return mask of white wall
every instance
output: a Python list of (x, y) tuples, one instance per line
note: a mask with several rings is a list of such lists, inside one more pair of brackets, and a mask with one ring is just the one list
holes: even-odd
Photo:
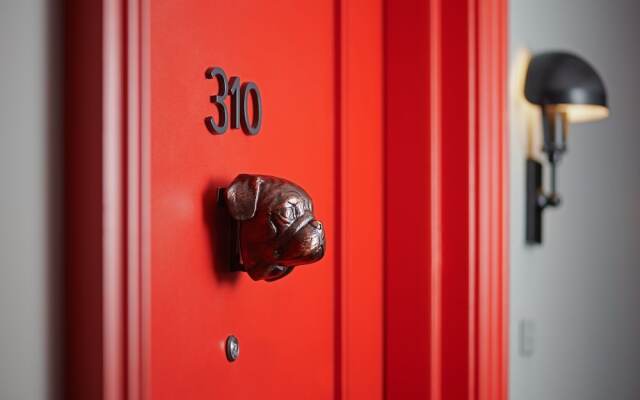
[[(561, 162), (558, 180), (563, 202), (561, 208), (544, 211), (544, 245), (533, 248), (524, 244), (525, 142), (525, 123), (520, 109), (511, 102), (510, 115), (511, 288), (511, 329), (510, 392), (512, 400), (565, 400), (640, 399), (640, 44), (640, 2), (635, 0), (510, 0), (510, 34), (511, 66), (513, 70), (517, 48), (527, 47), (534, 51), (564, 49), (576, 52), (593, 64), (603, 77), (610, 97), (611, 118), (603, 122), (570, 126), (569, 151)], [(532, 355), (521, 354), (519, 340), (521, 320), (533, 321), (534, 326)]]
[(62, 156), (61, 112), (62, 108), (61, 83), (62, 62), (60, 25), (61, 5), (54, 1), (38, 0), (0, 0), (0, 399), (15, 400), (36, 400), (54, 398), (58, 392), (61, 373), (61, 298), (62, 268), (60, 251), (62, 236), (61, 222)]

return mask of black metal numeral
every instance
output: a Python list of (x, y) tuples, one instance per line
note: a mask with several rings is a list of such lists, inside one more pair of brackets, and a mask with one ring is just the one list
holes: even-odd
[(214, 134), (222, 134), (226, 132), (228, 128), (229, 122), (228, 110), (224, 101), (226, 99), (228, 90), (228, 81), (225, 73), (220, 67), (215, 67), (207, 70), (206, 75), (206, 79), (217, 79), (219, 86), (219, 90), (218, 95), (210, 96), (210, 101), (218, 108), (218, 124), (212, 116), (206, 117), (206, 125), (210, 132)]
[[(242, 110), (242, 128), (246, 135), (256, 135), (260, 130), (262, 119), (262, 108), (260, 92), (256, 84), (252, 82), (247, 82), (242, 85), (241, 91), (242, 93), (242, 101), (243, 105)], [(253, 118), (253, 122), (249, 122), (249, 114), (248, 109), (249, 97), (252, 97)]]
[(240, 129), (241, 105), (239, 100), (240, 90), (240, 79), (237, 77), (232, 77), (230, 81), (229, 93), (231, 100), (231, 129)]

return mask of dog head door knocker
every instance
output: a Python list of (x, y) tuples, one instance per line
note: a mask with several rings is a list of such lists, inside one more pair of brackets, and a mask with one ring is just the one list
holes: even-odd
[(232, 269), (246, 271), (253, 280), (273, 281), (282, 278), (291, 272), (295, 266), (316, 262), (323, 257), (325, 250), (325, 236), (322, 224), (314, 217), (312, 201), (308, 194), (299, 186), (287, 180), (269, 176), (240, 174), (225, 191), (224, 200), (234, 223), (234, 231), (232, 257)]

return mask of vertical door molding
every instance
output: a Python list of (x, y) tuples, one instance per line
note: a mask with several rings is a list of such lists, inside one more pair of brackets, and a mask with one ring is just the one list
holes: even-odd
[(385, 5), (385, 255), (385, 392), (387, 399), (422, 399), (437, 398), (439, 389), (439, 374), (440, 292), (440, 222), (439, 107), (439, 2), (420, 0), (398, 1), (386, 0)]
[(506, 137), (504, 133), (506, 62), (506, 0), (404, 1), (387, 1), (385, 10), (386, 172), (385, 377), (387, 398), (474, 399), (506, 399), (507, 375), (507, 326), (506, 153)]
[(506, 136), (504, 130), (505, 108), (506, 0), (466, 0), (442, 3), (441, 30), (441, 103), (442, 137), (441, 156), (442, 245), (441, 324), (442, 398), (506, 399), (507, 345), (506, 331), (508, 324), (507, 301), (506, 223)]
[(335, 399), (383, 399), (383, 393), (383, 243), (383, 125), (382, 40), (382, 0), (335, 0), (336, 58), (336, 137), (337, 155), (336, 226), (340, 227), (335, 248), (338, 255), (336, 277), (336, 356)]
[(146, 217), (142, 204), (146, 201), (145, 176), (146, 166), (144, 109), (147, 98), (143, 91), (143, 68), (146, 48), (142, 20), (147, 8), (145, 0), (70, 0), (65, 3), (65, 236), (66, 327), (65, 399), (144, 399), (144, 368), (146, 345), (144, 339), (145, 266), (146, 254), (144, 243)]

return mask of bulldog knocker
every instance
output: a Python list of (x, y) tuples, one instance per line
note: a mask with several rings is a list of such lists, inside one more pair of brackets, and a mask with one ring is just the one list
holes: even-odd
[(270, 176), (241, 174), (235, 178), (225, 192), (224, 199), (229, 213), (234, 223), (233, 246), (232, 255), (235, 259), (232, 263), (232, 269), (246, 271), (253, 280), (274, 281), (287, 275), (298, 265), (308, 264), (321, 260), (325, 251), (325, 236), (322, 224), (314, 217), (312, 201), (308, 194), (299, 186), (287, 180)]

